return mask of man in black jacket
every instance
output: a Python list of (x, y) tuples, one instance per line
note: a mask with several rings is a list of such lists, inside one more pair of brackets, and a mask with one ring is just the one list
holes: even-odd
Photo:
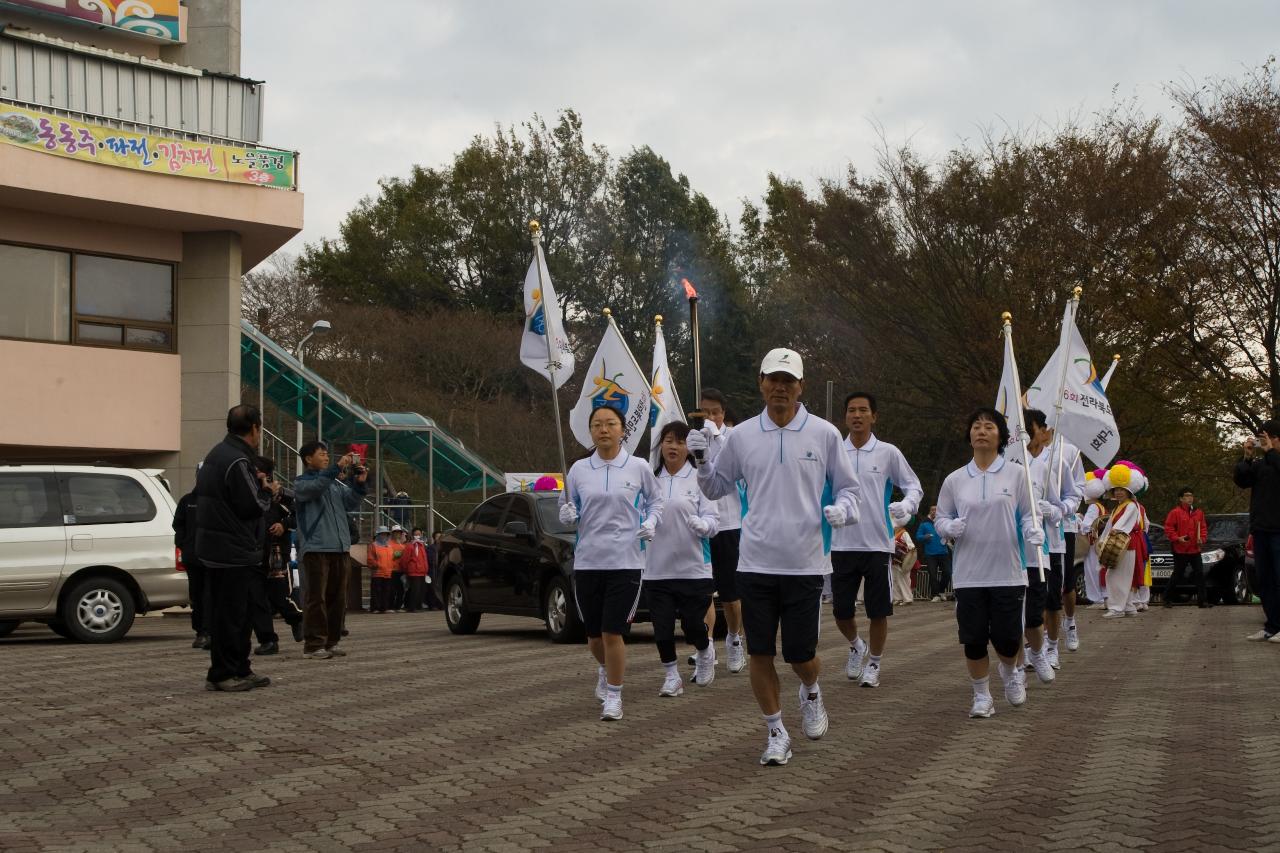
[(191, 623), (196, 635), (191, 648), (209, 650), (211, 644), (208, 617), (209, 585), (207, 569), (199, 562), (195, 549), (197, 508), (197, 497), (194, 489), (178, 501), (172, 525), (175, 532), (175, 546), (179, 548), (188, 582), (188, 589), (191, 611)]
[[(295, 642), (302, 642), (303, 612), (289, 595), (288, 566), (290, 551), (290, 532), (295, 526), (292, 491), (281, 487), (264, 516), (265, 536), (261, 563), (258, 571), (250, 574), (250, 620), (259, 645), (253, 652), (258, 656), (278, 654), (280, 638), (274, 629), (274, 615), (280, 615), (290, 627)], [(268, 484), (274, 480), (274, 462), (261, 456), (256, 459), (256, 470), (264, 475)]]
[(1238, 487), (1250, 489), (1250, 531), (1253, 537), (1256, 575), (1265, 618), (1263, 629), (1249, 636), (1248, 640), (1280, 643), (1280, 420), (1267, 420), (1256, 437), (1248, 439), (1243, 446), (1243, 458), (1236, 465), (1233, 480)]
[(264, 516), (280, 486), (256, 472), (256, 449), (261, 439), (261, 412), (252, 405), (238, 405), (228, 411), (226, 438), (209, 452), (197, 474), (197, 517), (196, 552), (209, 573), (211, 598), (211, 662), (205, 689), (238, 692), (270, 685), (270, 679), (253, 673), (249, 664), (250, 632), (248, 618), (250, 573), (259, 570), (264, 544)]

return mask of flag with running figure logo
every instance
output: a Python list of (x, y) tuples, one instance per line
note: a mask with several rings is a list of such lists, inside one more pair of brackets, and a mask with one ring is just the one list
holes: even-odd
[[(525, 321), (520, 350), (520, 359), (526, 366), (551, 380), (554, 373), (554, 386), (557, 390), (573, 374), (576, 364), (569, 340), (564, 332), (562, 315), (542, 250), (539, 244), (526, 275), (523, 292)], [(551, 339), (550, 350), (546, 339), (549, 334)]]
[(610, 315), (608, 325), (588, 370), (577, 402), (570, 413), (570, 427), (574, 436), (584, 448), (594, 447), (589, 424), (591, 412), (595, 409), (604, 406), (615, 408), (621, 414), (624, 428), (623, 445), (628, 454), (633, 454), (649, 424), (649, 415), (652, 392), (648, 377), (635, 360), (613, 319)]
[(667, 350), (661, 322), (655, 321), (655, 337), (651, 379), (651, 400), (649, 414), (650, 444), (650, 460), (652, 465), (657, 465), (660, 456), (658, 438), (664, 426), (672, 421), (686, 422), (684, 413), (679, 401), (668, 365)]
[(1073, 302), (1069, 301), (1065, 310), (1059, 346), (1026, 394), (1029, 406), (1045, 412), (1049, 427), (1079, 448), (1098, 467), (1107, 467), (1116, 456), (1120, 448), (1120, 434), (1103, 384), (1075, 322)]

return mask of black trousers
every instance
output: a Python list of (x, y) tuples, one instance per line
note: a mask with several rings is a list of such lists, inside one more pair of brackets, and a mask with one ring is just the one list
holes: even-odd
[(644, 582), (644, 589), (647, 594), (651, 622), (660, 659), (664, 663), (671, 663), (677, 659), (674, 635), (676, 620), (678, 615), (686, 640), (700, 651), (708, 647), (709, 639), (704, 617), (711, 602), (715, 587), (712, 578), (702, 579), (678, 579), (652, 580)]
[(390, 587), (390, 609), (395, 610), (400, 610), (404, 608), (406, 601), (405, 576), (400, 572), (393, 572)]
[(1165, 602), (1170, 602), (1176, 593), (1176, 588), (1183, 573), (1190, 569), (1197, 590), (1197, 602), (1201, 604), (1206, 603), (1206, 582), (1203, 566), (1202, 556), (1198, 554), (1182, 554), (1174, 553), (1172, 572), (1165, 585), (1162, 595)]
[(406, 594), (406, 610), (410, 612), (417, 612), (421, 611), (427, 586), (426, 577), (420, 576), (406, 576), (408, 587)]
[(193, 560), (185, 563), (191, 612), (191, 621), (192, 629), (199, 635), (206, 635), (210, 633), (210, 629), (208, 616), (210, 592), (209, 585), (209, 570), (201, 564)]
[(250, 639), (249, 606), (251, 576), (261, 570), (256, 566), (237, 567), (209, 567), (210, 593), (211, 663), (206, 680), (217, 683), (233, 677), (243, 678), (252, 674), (250, 663)]
[(278, 614), (291, 627), (302, 622), (304, 614), (289, 595), (288, 582), (285, 578), (269, 578), (264, 570), (259, 570), (250, 577), (250, 622), (259, 643), (279, 642), (279, 638), (273, 627), (273, 619)]
[(925, 555), (925, 562), (929, 572), (930, 584), (930, 595), (935, 596), (942, 596), (946, 593), (947, 587), (950, 582), (951, 568), (951, 556), (949, 552), (941, 555)]

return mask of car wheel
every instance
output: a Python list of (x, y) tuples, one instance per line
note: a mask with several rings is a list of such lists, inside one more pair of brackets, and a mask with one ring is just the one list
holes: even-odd
[(473, 634), (477, 630), (481, 614), (472, 612), (468, 609), (465, 592), (462, 582), (458, 576), (454, 575), (448, 582), (445, 589), (445, 612), (447, 626), (452, 633), (462, 635)]
[(10, 635), (20, 625), (20, 620), (4, 620), (0, 622), (0, 637), (4, 637)]
[(1239, 565), (1233, 569), (1229, 576), (1231, 582), (1229, 587), (1224, 589), (1224, 603), (1231, 604), (1247, 604), (1251, 599), (1248, 581), (1248, 574), (1245, 566)]
[(584, 627), (579, 617), (570, 584), (564, 577), (556, 576), (551, 579), (543, 596), (543, 614), (548, 636), (553, 642), (562, 644), (582, 642), (585, 637)]
[(135, 611), (133, 597), (121, 582), (105, 577), (91, 577), (75, 585), (63, 601), (60, 621), (66, 626), (71, 639), (88, 643), (107, 643), (119, 640), (128, 632), (134, 621)]

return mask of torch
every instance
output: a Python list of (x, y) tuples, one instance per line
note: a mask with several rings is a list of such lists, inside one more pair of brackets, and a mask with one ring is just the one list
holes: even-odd
[[(699, 335), (698, 306), (699, 297), (696, 290), (687, 277), (681, 279), (689, 305), (694, 377), (694, 396), (699, 408), (686, 414), (689, 425), (694, 429), (702, 429), (705, 423), (705, 415), (700, 408), (701, 394), (700, 333)], [(695, 458), (698, 462), (703, 462), (703, 451), (696, 451)]]

